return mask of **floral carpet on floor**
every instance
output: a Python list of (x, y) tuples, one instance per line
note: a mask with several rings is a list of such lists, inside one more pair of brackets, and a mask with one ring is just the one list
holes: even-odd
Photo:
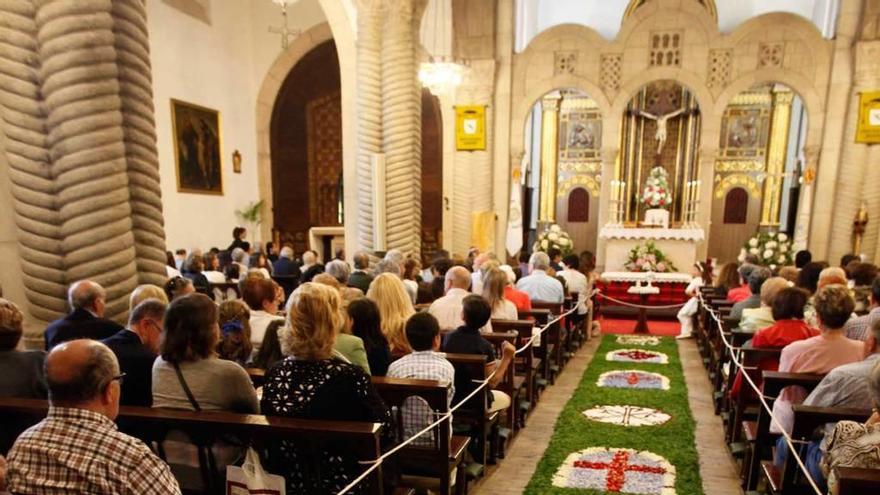
[[(596, 494), (703, 495), (694, 437), (694, 422), (689, 408), (681, 364), (675, 339), (668, 337), (653, 339), (619, 339), (614, 335), (605, 335), (576, 390), (558, 417), (552, 439), (524, 493), (531, 494), (566, 494), (575, 493)], [(650, 359), (636, 359), (624, 362), (607, 359), (621, 351), (627, 355), (641, 357), (634, 349), (644, 349), (645, 355), (663, 353), (669, 361), (652, 363)]]

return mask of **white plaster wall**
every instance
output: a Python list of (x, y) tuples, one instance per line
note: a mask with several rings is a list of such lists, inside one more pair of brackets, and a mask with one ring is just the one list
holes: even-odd
[[(269, 26), (279, 26), (282, 19), (278, 7), (268, 0), (216, 0), (211, 3), (209, 23), (185, 14), (160, 0), (147, 1), (159, 157), (167, 244), (169, 249), (217, 246), (223, 248), (231, 241), (231, 228), (238, 222), (234, 211), (259, 198), (255, 109), (258, 91), (268, 69), (281, 52), (280, 35), (268, 32)], [(219, 110), (221, 117), (223, 196), (178, 193), (173, 149), (170, 98), (182, 100)], [(326, 21), (318, 0), (301, 0), (289, 8), (289, 26), (303, 30)], [(236, 148), (242, 155), (242, 174), (233, 174), (231, 156)]]

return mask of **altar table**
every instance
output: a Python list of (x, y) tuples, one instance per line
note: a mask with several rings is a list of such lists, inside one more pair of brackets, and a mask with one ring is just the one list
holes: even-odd
[(653, 228), (629, 228), (617, 226), (605, 226), (600, 230), (599, 237), (605, 240), (604, 266), (606, 271), (623, 271), (630, 252), (635, 246), (650, 241), (671, 260), (679, 271), (687, 273), (697, 258), (697, 245), (705, 239), (704, 231), (700, 228), (675, 229)]

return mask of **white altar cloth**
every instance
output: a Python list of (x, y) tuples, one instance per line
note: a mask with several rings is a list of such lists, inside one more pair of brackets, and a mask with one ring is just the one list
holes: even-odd
[[(602, 279), (612, 282), (628, 282), (632, 283), (649, 281), (648, 272), (605, 272), (600, 275)], [(685, 273), (657, 273), (652, 273), (653, 279), (653, 283), (689, 283), (692, 277)]]
[(696, 260), (697, 245), (705, 239), (705, 233), (701, 228), (675, 229), (651, 228), (631, 228), (609, 225), (601, 229), (599, 235), (605, 242), (605, 250), (604, 267), (607, 272), (623, 272), (630, 252), (636, 245), (651, 241), (673, 262), (677, 270), (685, 273), (687, 283), (691, 278), (686, 274)]

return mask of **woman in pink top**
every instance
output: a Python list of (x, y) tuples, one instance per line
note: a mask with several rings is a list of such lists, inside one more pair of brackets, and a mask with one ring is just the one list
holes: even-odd
[[(837, 284), (822, 287), (813, 298), (821, 332), (820, 335), (791, 343), (783, 348), (780, 358), (779, 372), (813, 373), (824, 374), (841, 365), (859, 361), (864, 357), (864, 342), (848, 339), (842, 330), (854, 308), (854, 302), (846, 286)], [(773, 412), (788, 433), (793, 425), (793, 414), (791, 406), (802, 402), (807, 395), (802, 387), (787, 387), (774, 403)], [(771, 431), (775, 433), (781, 433), (773, 424)]]

